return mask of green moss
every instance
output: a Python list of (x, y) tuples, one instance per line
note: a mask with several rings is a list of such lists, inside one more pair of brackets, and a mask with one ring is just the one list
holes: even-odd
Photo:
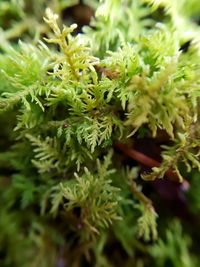
[[(194, 244), (189, 241), (195, 234), (190, 228), (184, 225), (185, 234), (182, 238), (181, 218), (180, 214), (173, 227), (173, 211), (170, 217), (160, 209), (162, 197), (167, 204), (171, 194), (174, 206), (179, 205), (180, 198), (187, 206), (193, 205), (193, 208), (187, 208), (186, 217), (198, 219), (198, 187), (200, 144), (199, 112), (200, 62), (199, 27), (195, 21), (199, 12), (199, 1), (139, 0), (131, 1), (127, 0), (83, 1), (33, 1), (1, 1), (0, 6), (0, 48), (0, 111), (1, 135), (0, 150), (0, 265), (4, 267), (14, 266), (19, 267), (88, 266), (109, 267), (113, 266), (160, 267), (168, 266), (181, 267), (197, 266), (200, 260)], [(71, 20), (65, 17), (65, 12), (80, 12), (83, 7), (91, 14), (95, 13), (89, 25), (62, 25)], [(153, 181), (160, 178), (175, 180), (173, 186), (166, 188), (167, 194), (159, 188), (156, 192), (156, 185)], [(185, 186), (192, 176), (191, 190), (186, 201), (180, 182)], [(167, 229), (160, 229), (163, 225), (167, 225)], [(177, 250), (181, 259), (176, 258)]]

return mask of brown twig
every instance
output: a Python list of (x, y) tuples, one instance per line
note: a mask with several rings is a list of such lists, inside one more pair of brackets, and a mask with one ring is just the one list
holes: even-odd
[[(160, 167), (161, 163), (144, 154), (132, 148), (132, 149), (129, 148), (125, 145), (120, 143), (116, 143), (118, 144), (114, 144), (116, 145), (114, 146), (126, 155), (140, 163), (151, 168), (156, 167)], [(178, 182), (180, 180), (178, 176), (173, 170), (169, 169), (165, 174), (168, 178)]]

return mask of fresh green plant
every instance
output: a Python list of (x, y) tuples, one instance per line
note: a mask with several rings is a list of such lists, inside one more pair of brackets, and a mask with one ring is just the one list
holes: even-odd
[[(181, 227), (181, 216), (175, 212), (168, 214), (163, 211), (161, 202), (171, 202), (174, 206), (184, 203), (184, 215), (197, 222), (195, 228), (198, 233), (199, 188), (198, 183), (200, 167), (200, 140), (199, 111), (200, 81), (200, 42), (198, 36), (200, 29), (198, 23), (200, 12), (199, 1), (173, 0), (105, 0), (101, 1), (43, 0), (34, 1), (22, 0), (2, 0), (0, 4), (0, 94), (0, 120), (1, 124), (0, 159), (0, 265), (4, 267), (39, 267), (68, 266), (73, 267), (90, 266), (103, 267), (126, 266), (147, 267), (151, 266), (166, 267), (196, 267), (200, 262), (197, 246), (199, 237), (187, 223), (186, 219)], [(65, 16), (69, 10), (79, 10), (78, 16), (87, 11), (91, 14), (95, 13), (88, 25), (82, 26), (75, 24), (77, 16)], [(162, 194), (158, 179), (162, 179), (162, 186), (166, 186)], [(167, 187), (167, 180), (171, 180), (171, 186)], [(193, 235), (197, 241), (191, 242)], [(189, 190), (186, 196), (183, 190)]]

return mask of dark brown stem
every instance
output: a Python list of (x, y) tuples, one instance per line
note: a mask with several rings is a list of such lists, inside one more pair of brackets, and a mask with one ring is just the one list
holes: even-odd
[[(132, 148), (133, 149), (128, 148), (126, 145), (120, 143), (116, 143), (118, 144), (114, 144), (116, 145), (114, 146), (126, 155), (140, 163), (151, 168), (156, 167), (160, 167), (161, 163), (144, 154), (140, 152), (139, 152)], [(180, 180), (178, 176), (173, 170), (169, 169), (165, 174), (168, 178), (178, 182)]]

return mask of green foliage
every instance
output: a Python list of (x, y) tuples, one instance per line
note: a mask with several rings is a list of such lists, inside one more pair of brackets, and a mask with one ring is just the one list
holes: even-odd
[(105, 161), (102, 166), (98, 160), (97, 163), (97, 173), (96, 175), (89, 172), (87, 168), (84, 169), (84, 173), (82, 176), (78, 176), (78, 174), (75, 174), (77, 180), (75, 180), (60, 184), (60, 186), (57, 193), (54, 192), (52, 203), (52, 208), (51, 212), (55, 215), (59, 206), (58, 198), (62, 204), (66, 212), (72, 211), (76, 209), (80, 209), (80, 224), (82, 224), (89, 228), (91, 232), (98, 233), (98, 228), (108, 227), (111, 222), (120, 218), (117, 214), (117, 208), (119, 204), (120, 200), (119, 193), (118, 195), (119, 188), (115, 187), (111, 185), (112, 180), (108, 178), (113, 172), (113, 170), (107, 170), (107, 169), (111, 162), (111, 154), (105, 158)]
[[(1, 125), (0, 146), (0, 265), (4, 267), (69, 266), (75, 267), (88, 266), (100, 266), (104, 267), (125, 266), (190, 267), (197, 266), (200, 261), (198, 254), (194, 251), (195, 257), (191, 260), (190, 242), (188, 236), (193, 234), (190, 228), (185, 227), (186, 233), (182, 238), (182, 229), (179, 222), (172, 223), (169, 229), (160, 231), (159, 202), (155, 196), (154, 183), (144, 181), (167, 177), (180, 182), (191, 176), (191, 187), (187, 196), (188, 205), (194, 205), (189, 209), (193, 216), (198, 216), (199, 204), (199, 189), (198, 182), (200, 167), (199, 89), (200, 85), (200, 44), (198, 38), (199, 28), (197, 24), (200, 7), (198, 1), (142, 0), (104, 0), (99, 2), (94, 0), (83, 1), (63, 0), (37, 1), (0, 1), (0, 121)], [(62, 25), (73, 21), (78, 22), (76, 11), (80, 20), (82, 15), (81, 7), (94, 15), (89, 25)], [(139, 167), (144, 165), (152, 169), (143, 172)], [(120, 145), (125, 144), (127, 151), (120, 152)], [(186, 201), (179, 188), (177, 195)], [(151, 143), (158, 147), (154, 155)], [(173, 201), (175, 205), (177, 200), (174, 196)], [(139, 179), (140, 173), (143, 180)]]
[(192, 168), (200, 170), (199, 157), (200, 152), (199, 150), (200, 146), (199, 139), (195, 137), (197, 137), (198, 136), (199, 128), (198, 124), (189, 124), (189, 126), (186, 130), (185, 133), (179, 133), (177, 138), (175, 141), (174, 145), (169, 147), (167, 146), (162, 147), (165, 149), (162, 155), (163, 160), (160, 166), (161, 167), (154, 167), (152, 173), (144, 176), (144, 179), (151, 180), (153, 180), (157, 178), (163, 178), (166, 172), (170, 169), (174, 170), (174, 173), (176, 173), (181, 181), (183, 181), (183, 177), (180, 172), (178, 167), (180, 163), (185, 163), (183, 164), (187, 167), (187, 171), (189, 172), (193, 169)]
[(159, 242), (153, 246), (150, 250), (151, 255), (156, 258), (156, 266), (163, 266), (168, 265), (176, 267), (198, 266), (195, 258), (190, 256), (189, 248), (191, 244), (191, 240), (188, 236), (184, 236), (182, 232), (182, 228), (179, 222), (177, 221), (172, 222), (169, 227), (166, 231), (166, 236), (165, 241), (161, 240), (157, 241)]
[[(91, 22), (91, 27), (85, 27), (84, 30), (87, 40), (89, 41), (94, 53), (101, 57), (103, 57), (108, 50), (115, 50), (120, 47), (122, 42), (132, 41), (137, 40), (141, 32), (145, 31), (145, 27), (150, 27), (154, 25), (153, 20), (146, 18), (150, 12), (149, 8), (143, 5), (142, 1), (121, 0), (117, 0), (111, 1), (107, 0), (102, 2), (102, 4), (97, 8), (96, 12), (95, 17)], [(117, 29), (114, 32), (113, 29)], [(123, 8), (119, 7), (123, 6)]]
[[(38, 105), (43, 109), (42, 103), (40, 101), (38, 96), (44, 94), (44, 88), (42, 88), (43, 80), (49, 65), (46, 59), (47, 55), (47, 49), (43, 46), (37, 48), (31, 45), (20, 42), (19, 47), (20, 51), (16, 51), (11, 47), (7, 48), (8, 55), (1, 55), (1, 62), (2, 66), (1, 71), (2, 81), (3, 83), (1, 87), (3, 89), (8, 88), (8, 92), (3, 92), (1, 100), (1, 109), (6, 109), (11, 108), (21, 102), (25, 108), (25, 110), (30, 111), (31, 107), (29, 106), (31, 105), (27, 99), (28, 97), (30, 100), (30, 102), (34, 102)], [(48, 92), (45, 90), (46, 94)], [(11, 86), (11, 88), (8, 87)]]
[[(46, 39), (47, 42), (57, 44), (59, 45), (61, 54), (57, 57), (54, 63), (54, 75), (67, 82), (71, 82), (75, 81), (78, 82), (80, 81), (87, 82), (88, 78), (88, 71), (92, 72), (91, 73), (91, 77), (93, 78), (93, 82), (95, 83), (97, 79), (95, 71), (92, 64), (95, 64), (95, 59), (89, 55), (88, 50), (85, 46), (81, 44), (81, 40), (77, 37), (72, 37), (71, 34), (77, 26), (74, 24), (69, 27), (68, 28), (64, 26), (62, 32), (59, 28), (57, 22), (58, 16), (53, 14), (51, 10), (47, 9), (46, 13), (48, 17), (44, 19), (47, 24), (51, 27), (54, 33), (55, 38)], [(65, 40), (67, 36), (67, 41)]]
[(48, 137), (44, 140), (41, 140), (40, 137), (36, 138), (33, 136), (27, 134), (26, 137), (31, 141), (32, 145), (36, 147), (33, 151), (35, 152), (35, 160), (32, 160), (33, 164), (38, 168), (40, 172), (45, 172), (50, 171), (52, 167), (58, 169), (58, 170), (61, 168), (62, 164), (62, 150), (59, 148), (55, 138), (53, 139)]
[(157, 215), (154, 210), (153, 207), (149, 206), (145, 207), (144, 206), (140, 207), (142, 214), (142, 216), (138, 219), (138, 223), (139, 233), (138, 233), (140, 237), (144, 237), (144, 241), (145, 239), (147, 241), (151, 239), (151, 235), (153, 240), (157, 239), (157, 226), (156, 219)]

